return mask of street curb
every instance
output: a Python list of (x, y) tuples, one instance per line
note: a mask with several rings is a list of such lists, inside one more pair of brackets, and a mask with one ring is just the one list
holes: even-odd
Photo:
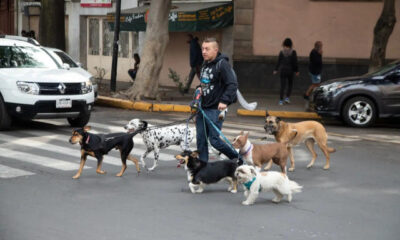
[[(150, 112), (171, 112), (190, 113), (192, 109), (187, 105), (169, 104), (151, 103), (140, 101), (133, 101), (120, 99), (109, 97), (102, 96), (98, 96), (98, 99), (96, 100), (96, 104), (100, 105), (126, 109), (136, 110)], [(271, 116), (275, 116), (285, 118), (308, 119), (320, 119), (322, 118), (315, 113), (311, 112), (301, 112), (279, 111), (268, 111)], [(243, 109), (238, 109), (237, 114), (241, 116), (246, 116), (265, 117), (266, 111), (264, 110), (256, 110), (252, 111)]]
[(150, 111), (159, 112), (179, 112), (190, 113), (191, 111), (190, 106), (185, 105), (165, 104), (156, 104), (140, 101), (133, 101), (120, 99), (109, 97), (102, 96), (98, 96), (97, 101), (96, 99), (96, 104), (106, 106), (114, 107), (118, 108), (136, 110), (141, 111), (152, 112)]
[[(269, 115), (284, 118), (308, 119), (322, 119), (319, 115), (314, 112), (301, 112), (281, 111), (268, 111)], [(241, 116), (250, 116), (261, 117), (265, 117), (267, 111), (263, 110), (254, 110), (254, 111), (243, 109), (237, 109), (237, 114)]]

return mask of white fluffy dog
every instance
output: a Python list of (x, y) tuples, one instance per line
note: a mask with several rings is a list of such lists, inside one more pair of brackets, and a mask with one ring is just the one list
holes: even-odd
[(286, 174), (274, 171), (262, 172), (257, 172), (253, 166), (246, 165), (242, 165), (237, 168), (235, 172), (235, 176), (237, 177), (239, 183), (242, 183), (245, 189), (244, 195), (247, 199), (241, 203), (244, 205), (249, 205), (253, 204), (261, 191), (268, 191), (272, 190), (276, 196), (271, 200), (276, 203), (280, 202), (284, 195), (287, 195), (288, 199), (288, 202), (291, 202), (293, 193), (301, 192), (302, 187), (295, 182), (290, 180), (289, 179)]

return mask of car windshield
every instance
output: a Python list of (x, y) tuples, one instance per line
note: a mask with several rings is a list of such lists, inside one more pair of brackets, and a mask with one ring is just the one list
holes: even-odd
[(59, 68), (55, 62), (46, 52), (41, 49), (37, 47), (21, 46), (0, 46), (0, 68)]
[(75, 68), (79, 67), (67, 54), (61, 51), (51, 51), (51, 50), (49, 51), (56, 60), (61, 64), (65, 63), (69, 65), (71, 68)]
[(397, 61), (393, 62), (380, 68), (374, 72), (370, 73), (367, 73), (366, 76), (379, 76), (384, 74), (388, 72), (390, 72), (394, 69), (399, 66), (400, 61)]

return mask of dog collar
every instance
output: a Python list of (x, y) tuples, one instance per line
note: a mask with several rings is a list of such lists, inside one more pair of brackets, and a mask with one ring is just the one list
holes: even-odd
[[(244, 183), (242, 184), (247, 188), (245, 189), (250, 190), (251, 185), (253, 184), (256, 179), (256, 178), (255, 176), (252, 180)], [(259, 191), (260, 193), (261, 190), (261, 186), (260, 184)]]
[(253, 144), (251, 144), (247, 150), (246, 149), (245, 153), (239, 153), (243, 156), (244, 156), (248, 154), (252, 148), (253, 146)]

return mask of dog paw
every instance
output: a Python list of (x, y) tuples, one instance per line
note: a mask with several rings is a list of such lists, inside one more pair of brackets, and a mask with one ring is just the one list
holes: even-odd
[(150, 167), (152, 168), (147, 168), (147, 171), (152, 172), (154, 171), (155, 167)]
[(79, 179), (80, 175), (75, 175), (71, 178), (75, 179)]
[(276, 197), (272, 199), (272, 202), (277, 203), (278, 203), (282, 200), (281, 199)]
[(295, 168), (293, 167), (292, 167), (288, 169), (289, 172), (293, 172)]
[(231, 189), (233, 190), (227, 190), (230, 191), (232, 193), (237, 193), (237, 190), (235, 189)]
[(98, 170), (100, 171), (96, 171), (96, 173), (101, 174), (106, 174), (106, 171), (102, 170)]
[(330, 167), (330, 165), (325, 165), (323, 168), (324, 170), (328, 170)]
[(308, 164), (307, 167), (308, 170), (310, 168), (314, 165), (312, 164)]
[(243, 205), (247, 206), (253, 204), (247, 201), (243, 201), (242, 204)]

